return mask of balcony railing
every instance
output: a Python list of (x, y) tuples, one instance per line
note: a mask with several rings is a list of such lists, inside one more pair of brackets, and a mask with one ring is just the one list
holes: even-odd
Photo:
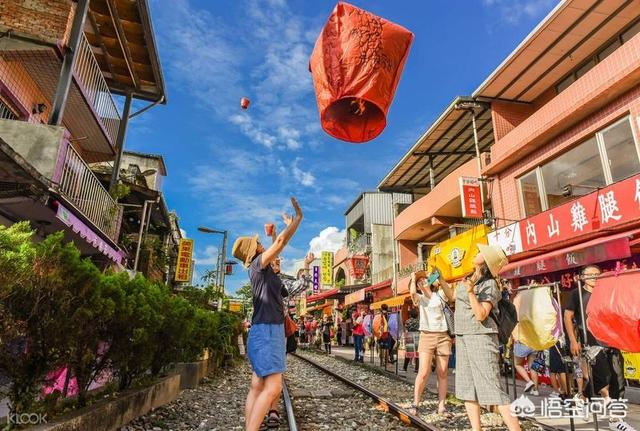
[(74, 65), (74, 70), (76, 77), (80, 82), (83, 88), (85, 95), (89, 100), (95, 112), (100, 118), (103, 126), (113, 145), (115, 145), (121, 118), (100, 68), (92, 51), (91, 46), (83, 33)]
[(95, 225), (112, 240), (116, 241), (121, 217), (120, 208), (88, 166), (77, 153), (72, 146), (68, 144), (62, 167), (62, 172), (59, 187), (61, 194), (71, 202)]
[(349, 251), (351, 255), (358, 254), (363, 254), (370, 250), (371, 246), (371, 234), (366, 233), (359, 236), (359, 237), (354, 240), (350, 240), (349, 245)]

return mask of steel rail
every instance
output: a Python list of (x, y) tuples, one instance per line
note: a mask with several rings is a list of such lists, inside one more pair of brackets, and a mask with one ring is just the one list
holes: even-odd
[[(387, 409), (397, 415), (405, 423), (409, 422), (421, 429), (433, 431), (442, 431), (442, 429), (435, 426), (424, 421), (420, 418), (411, 414), (407, 411), (396, 404), (378, 395), (364, 387), (316, 363), (312, 360), (294, 353), (289, 354), (310, 364), (324, 372), (354, 388), (360, 391), (381, 404)], [(532, 417), (520, 417), (520, 421), (528, 421), (547, 431), (564, 431), (564, 429), (545, 424)]]
[(283, 378), (283, 385), (282, 396), (285, 409), (287, 417), (288, 427), (289, 431), (297, 431), (297, 425), (293, 408), (293, 406), (288, 388), (285, 380)]
[(391, 401), (348, 379), (320, 365), (309, 359), (294, 353), (289, 354), (312, 365), (318, 369), (366, 395), (381, 405), (385, 411), (390, 412), (399, 417), (402, 422), (411, 424), (422, 430), (433, 431), (441, 431), (441, 429), (424, 421), (420, 418), (411, 414), (407, 411)]

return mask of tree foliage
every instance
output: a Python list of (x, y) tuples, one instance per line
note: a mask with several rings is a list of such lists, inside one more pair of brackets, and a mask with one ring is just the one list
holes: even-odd
[(79, 251), (73, 244), (64, 242), (62, 233), (50, 235), (40, 242), (34, 242), (33, 233), (27, 223), (20, 223), (7, 228), (0, 226), (0, 369), (4, 369), (10, 382), (8, 393), (12, 413), (37, 412), (42, 406), (42, 388), (50, 384), (46, 377), (53, 371), (67, 366), (78, 383), (80, 405), (87, 403), (87, 392), (93, 380), (107, 369), (117, 378), (120, 389), (128, 388), (136, 379), (148, 374), (158, 375), (175, 362), (196, 360), (206, 348), (219, 363), (227, 355), (238, 353), (235, 338), (241, 332), (238, 316), (222, 313), (214, 313), (206, 309), (211, 292), (189, 291), (188, 296), (174, 295), (167, 286), (153, 282), (139, 275), (131, 279), (127, 273), (101, 272), (90, 260), (81, 258)]

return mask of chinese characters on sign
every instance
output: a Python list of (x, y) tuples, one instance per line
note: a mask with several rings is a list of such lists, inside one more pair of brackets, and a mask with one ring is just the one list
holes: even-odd
[(313, 293), (314, 295), (318, 293), (320, 289), (320, 267), (314, 265), (313, 270)]
[(192, 263), (193, 243), (193, 239), (181, 239), (179, 243), (179, 251), (177, 261), (175, 277), (175, 282), (186, 282), (190, 281)]
[(603, 229), (607, 229), (626, 222), (640, 218), (640, 174), (583, 196), (578, 199), (559, 206), (519, 222), (520, 236), (522, 240), (522, 251), (527, 251), (554, 243), (568, 240), (580, 235)]
[(498, 246), (502, 248), (507, 256), (520, 253), (523, 251), (519, 221), (515, 223), (498, 229), (488, 234), (488, 241), (490, 246)]
[(323, 251), (321, 255), (321, 262), (322, 266), (321, 269), (321, 286), (331, 286), (333, 283), (333, 253)]
[(483, 218), (483, 210), (481, 194), (481, 185), (478, 178), (470, 177), (459, 177), (460, 193), (462, 201), (462, 218)]

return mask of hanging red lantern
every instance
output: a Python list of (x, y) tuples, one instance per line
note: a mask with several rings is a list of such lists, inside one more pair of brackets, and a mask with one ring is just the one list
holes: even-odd
[(369, 257), (365, 255), (355, 255), (348, 259), (347, 260), (347, 264), (349, 268), (350, 275), (356, 279), (362, 279), (366, 273), (368, 267), (369, 261)]
[(241, 108), (244, 110), (248, 109), (248, 108), (250, 104), (250, 99), (246, 98), (247, 97), (242, 97), (240, 103)]
[(310, 61), (310, 65), (322, 126), (326, 133), (336, 138), (353, 143), (366, 142), (378, 136), (386, 127), (386, 117), (404, 66), (413, 38), (413, 33), (400, 26), (349, 4), (341, 2), (337, 4), (316, 42)]

